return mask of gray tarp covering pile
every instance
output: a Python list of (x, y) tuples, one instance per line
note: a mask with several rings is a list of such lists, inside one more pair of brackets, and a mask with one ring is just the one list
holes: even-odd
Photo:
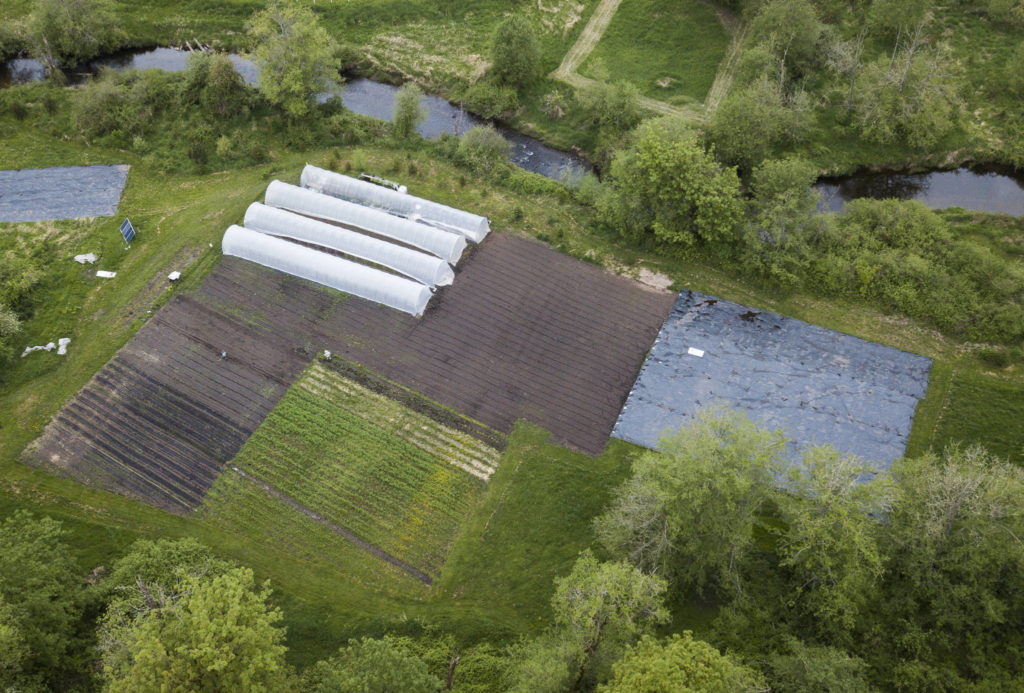
[(917, 401), (925, 395), (932, 360), (773, 313), (759, 311), (694, 292), (683, 292), (662, 328), (613, 431), (612, 436), (654, 449), (662, 433), (679, 429), (700, 409), (718, 404), (743, 411), (753, 420), (781, 430), (799, 446), (829, 443), (842, 452), (855, 454), (882, 469), (904, 453)]
[(0, 171), (0, 221), (23, 222), (110, 216), (115, 214), (129, 169), (128, 165), (97, 165)]

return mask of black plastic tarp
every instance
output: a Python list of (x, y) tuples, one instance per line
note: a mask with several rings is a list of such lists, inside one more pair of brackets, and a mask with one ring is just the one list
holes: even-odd
[(129, 169), (128, 165), (96, 165), (88, 166), (62, 167), (0, 171), (0, 221), (25, 222), (92, 217), (111, 216), (115, 214)]
[(744, 411), (751, 419), (772, 428), (781, 428), (794, 443), (793, 454), (802, 446), (829, 443), (842, 452), (855, 454), (882, 469), (904, 454), (917, 401), (925, 395), (932, 360), (773, 313), (760, 311), (688, 290), (680, 294), (645, 363), (614, 428), (612, 436), (654, 449), (663, 433), (685, 426), (700, 409), (717, 405)]

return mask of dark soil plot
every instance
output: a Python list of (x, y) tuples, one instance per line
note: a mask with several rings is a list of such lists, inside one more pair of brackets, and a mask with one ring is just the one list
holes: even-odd
[(294, 341), (260, 333), (234, 315), (215, 311), (187, 297), (178, 297), (156, 315), (57, 415), (25, 456), (27, 462), (72, 477), (86, 484), (121, 493), (178, 513), (196, 507), (226, 462), (230, 461), (308, 362), (309, 356), (294, 349)]
[(829, 443), (842, 452), (853, 453), (883, 469), (904, 453), (917, 402), (925, 395), (932, 360), (772, 313), (761, 312), (694, 292), (681, 293), (657, 340), (615, 427), (613, 436), (654, 449), (661, 434), (681, 428), (703, 407), (722, 405), (744, 411), (754, 420), (784, 431), (798, 445)]
[(102, 217), (115, 215), (127, 176), (129, 165), (97, 165), (0, 171), (0, 222), (27, 222), (88, 217)]
[(457, 269), (455, 284), (440, 291), (420, 319), (356, 298), (339, 301), (310, 284), (227, 257), (199, 290), (197, 300), (232, 306), (247, 315), (261, 315), (280, 334), (292, 335), (310, 350), (327, 349), (384, 377), (507, 434), (517, 419), (525, 418), (551, 431), (556, 442), (596, 455), (603, 447), (644, 357), (675, 298), (668, 292), (654, 291), (557, 252), (537, 242), (493, 233)]

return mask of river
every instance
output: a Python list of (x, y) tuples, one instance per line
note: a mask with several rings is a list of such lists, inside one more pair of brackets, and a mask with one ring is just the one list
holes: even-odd
[[(590, 165), (580, 157), (548, 147), (538, 140), (501, 126), (496, 127), (509, 142), (511, 161), (522, 168), (557, 180), (572, 172), (590, 171)], [(143, 51), (128, 51), (95, 60), (65, 73), (70, 84), (80, 83), (104, 67), (120, 70), (133, 69), (159, 69), (169, 71), (186, 70), (189, 52), (171, 48), (156, 48)], [(354, 113), (391, 121), (398, 87), (361, 78), (344, 83), (341, 89), (341, 96), (344, 106)], [(427, 139), (437, 139), (443, 133), (459, 134), (486, 121), (463, 110), (439, 97), (427, 95), (421, 101), (428, 116), (416, 129)], [(17, 59), (0, 66), (0, 87), (42, 80), (45, 75), (44, 67), (35, 59)], [(230, 57), (247, 85), (255, 85), (259, 80), (259, 67), (245, 58), (231, 53)], [(320, 100), (330, 95), (320, 94)]]
[[(839, 211), (849, 200), (863, 197), (916, 199), (933, 208), (960, 207), (964, 209), (1024, 216), (1024, 174), (1002, 169), (961, 169), (953, 171), (937, 171), (915, 174), (887, 173), (858, 173), (842, 177), (821, 179), (816, 187), (823, 195), (822, 211)], [(518, 166), (553, 179), (562, 179), (569, 172), (590, 171), (590, 165), (581, 157), (551, 148), (533, 138), (498, 125), (499, 132), (510, 142), (510, 158)], [(118, 69), (157, 69), (179, 71), (186, 69), (189, 52), (171, 48), (156, 48), (142, 51), (128, 51), (99, 59), (66, 73), (70, 83), (80, 83), (103, 67)], [(391, 121), (397, 87), (358, 77), (344, 84), (340, 91), (343, 104), (354, 113)], [(428, 115), (416, 130), (427, 139), (436, 139), (443, 133), (461, 134), (473, 127), (487, 122), (436, 96), (426, 95), (421, 101)], [(0, 87), (41, 80), (45, 71), (37, 60), (16, 59), (0, 66)], [(246, 58), (232, 54), (231, 59), (247, 84), (256, 85), (260, 69)]]

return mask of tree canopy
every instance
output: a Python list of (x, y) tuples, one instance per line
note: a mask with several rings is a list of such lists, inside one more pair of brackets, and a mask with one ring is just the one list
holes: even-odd
[[(181, 591), (139, 613), (129, 629), (122, 632), (124, 656), (105, 660), (104, 676), (110, 692), (247, 690), (252, 691), (275, 691), (283, 688), (289, 673), (284, 660), (283, 629), (277, 625), (282, 617), (280, 611), (267, 605), (270, 592), (266, 585), (257, 592), (251, 569), (235, 568), (214, 577), (186, 576), (179, 587)], [(153, 599), (152, 593), (140, 585), (144, 600)]]
[(613, 666), (613, 678), (606, 684), (597, 688), (598, 693), (752, 693), (765, 690), (759, 674), (724, 655), (708, 643), (694, 639), (690, 631), (673, 635), (665, 641), (659, 641), (651, 636), (645, 636), (625, 653)]
[(62, 688), (69, 685), (80, 672), (76, 658), (80, 655), (77, 629), (84, 605), (82, 592), (83, 578), (63, 541), (64, 534), (60, 523), (49, 518), (36, 518), (23, 511), (18, 511), (0, 523), (0, 652), (8, 653), (0, 661), (0, 683), (7, 689), (45, 687)]
[(273, 0), (266, 9), (255, 13), (248, 25), (249, 35), (254, 44), (253, 57), (261, 68), (259, 90), (270, 103), (280, 107), (292, 118), (304, 117), (313, 109), (316, 94), (332, 89), (339, 77), (340, 63), (337, 57), (337, 45), (334, 39), (319, 23), (317, 16), (310, 7), (293, 0)]
[(496, 28), (492, 39), (490, 75), (500, 84), (508, 85), (520, 89), (533, 83), (540, 75), (540, 52), (534, 29), (527, 18), (518, 14), (514, 14), (503, 20)]
[(721, 166), (701, 143), (697, 133), (679, 117), (667, 116), (643, 122), (634, 133), (634, 145), (619, 152), (612, 163), (610, 174), (611, 184), (618, 194), (617, 206), (612, 210), (614, 222), (622, 231), (640, 238), (650, 233), (654, 239), (668, 244), (686, 246), (701, 243), (713, 249), (728, 247), (735, 239), (735, 230), (740, 220), (742, 207), (739, 195), (739, 179), (735, 169)]

